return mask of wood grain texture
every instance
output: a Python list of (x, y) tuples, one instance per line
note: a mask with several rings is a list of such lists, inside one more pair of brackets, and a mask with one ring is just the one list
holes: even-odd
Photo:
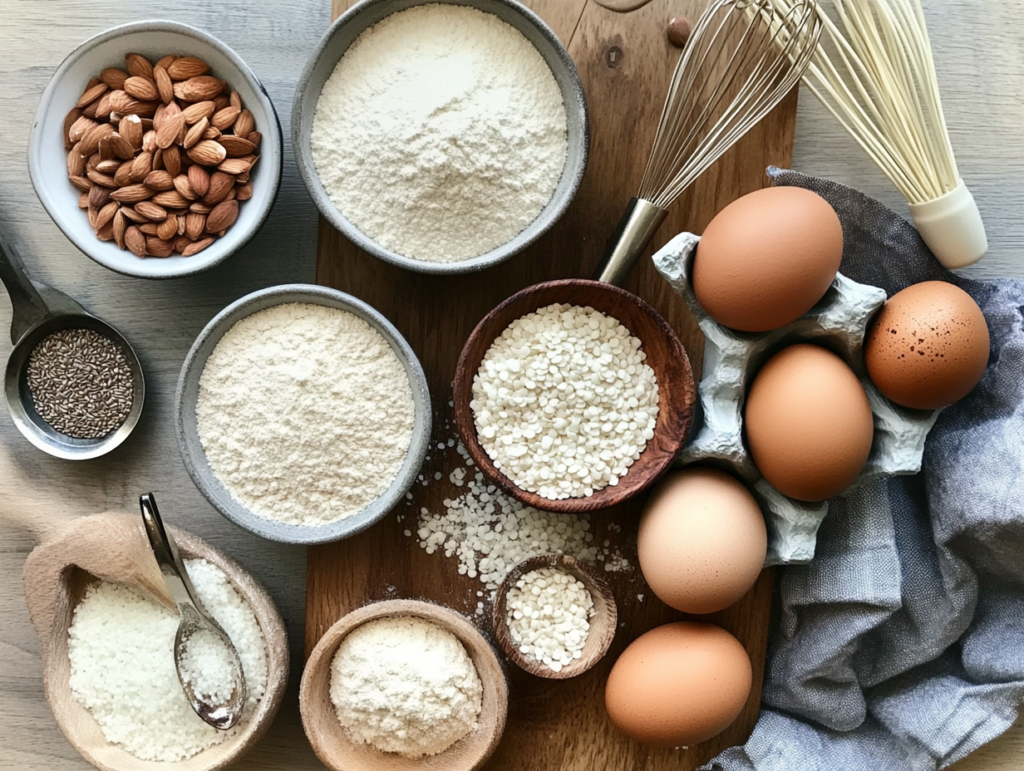
[[(7, 417), (0, 415), (0, 769), (26, 771), (87, 771), (92, 767), (64, 740), (44, 700), (39, 645), (29, 621), (22, 592), (21, 571), (39, 523), (133, 505), (138, 493), (151, 488), (176, 502), (164, 506), (166, 518), (223, 549), (260, 577), (284, 614), (291, 638), (294, 686), (302, 664), (305, 550), (266, 543), (224, 521), (196, 490), (180, 462), (173, 430), (174, 389), (181, 363), (196, 334), (218, 310), (249, 291), (278, 283), (314, 280), (317, 215), (295, 171), (288, 135), (291, 102), (298, 73), (330, 21), (330, 0), (221, 0), (217, 3), (181, 0), (172, 8), (160, 0), (0, 0), (0, 98), (5, 106), (0, 159), (0, 226), (10, 235), (37, 277), (68, 293), (124, 331), (140, 353), (147, 376), (147, 407), (137, 437), (107, 458), (75, 466), (43, 456), (24, 441)], [(244, 252), (214, 271), (192, 279), (155, 283), (115, 276), (78, 253), (51, 222), (32, 190), (26, 167), (28, 136), (36, 104), (51, 73), (76, 43), (118, 23), (173, 15), (229, 43), (263, 81), (278, 110), (286, 135), (285, 169), (278, 201), (263, 230)], [(1024, 60), (1024, 4), (971, 0), (923, 0), (936, 60), (945, 112), (962, 173), (978, 200), (990, 236), (990, 254), (965, 273), (975, 277), (1024, 277), (1024, 151), (1022, 147)], [(793, 168), (850, 184), (905, 215), (907, 203), (806, 91), (798, 108)], [(292, 690), (269, 733), (239, 767), (252, 771), (322, 771), (299, 722), (297, 689)], [(958, 771), (1020, 771), (1024, 766), (1024, 721), (1022, 717), (1006, 734), (952, 767)], [(566, 41), (580, 18), (584, 0), (563, 0), (557, 27)], [(10, 324), (9, 302), (0, 298), (0, 330)], [(688, 2), (671, 3), (671, 15), (690, 14)], [(666, 239), (680, 220), (676, 217), (662, 231)], [(654, 287), (659, 281), (646, 275), (633, 277)], [(5, 358), (11, 348), (3, 340), (0, 352)]]
[[(508, 707), (508, 687), (502, 666), (489, 643), (473, 624), (453, 611), (435, 604), (404, 599), (397, 599), (367, 605), (349, 613), (331, 627), (310, 654), (300, 689), (300, 706), (305, 730), (319, 758), (334, 771), (417, 771), (426, 767), (448, 771), (473, 771), (482, 767), (498, 745), (506, 723)], [(398, 616), (408, 616), (426, 620), (448, 631), (461, 642), (477, 671), (482, 688), (481, 708), (475, 729), (443, 751), (428, 758), (409, 758), (393, 753), (385, 753), (368, 744), (353, 742), (342, 728), (330, 696), (331, 666), (339, 647), (349, 633), (371, 621)]]
[[(691, 426), (697, 394), (695, 381), (687, 354), (671, 327), (643, 300), (617, 287), (585, 279), (563, 279), (527, 287), (506, 300), (485, 316), (469, 336), (457, 363), (451, 388), (454, 417), (461, 439), (477, 466), (489, 480), (507, 493), (530, 506), (556, 512), (583, 512), (596, 511), (623, 503), (649, 487), (671, 466), (685, 442)], [(659, 387), (659, 411), (653, 436), (640, 456), (616, 485), (609, 485), (587, 497), (551, 500), (521, 488), (498, 469), (479, 441), (470, 404), (473, 398), (473, 380), (488, 349), (512, 322), (527, 314), (556, 303), (590, 307), (620, 321), (643, 345), (647, 363), (654, 371)]]
[[(366, 255), (322, 222), (317, 281), (356, 295), (389, 317), (421, 358), (434, 401), (435, 446), (446, 445), (452, 434), (452, 381), (459, 353), (479, 319), (514, 292), (541, 281), (593, 275), (625, 207), (638, 189), (678, 52), (666, 41), (666, 20), (680, 13), (696, 17), (703, 1), (655, 0), (625, 15), (587, 1), (574, 27), (561, 0), (532, 0), (526, 4), (552, 22), (578, 66), (590, 108), (592, 136), (589, 166), (576, 198), (560, 222), (534, 246), (505, 263), (479, 274), (437, 277), (400, 270)], [(718, 738), (688, 750), (655, 750), (630, 741), (611, 726), (604, 715), (603, 690), (608, 671), (626, 644), (649, 629), (683, 617), (650, 596), (637, 569), (608, 576), (620, 610), (620, 628), (608, 656), (589, 672), (571, 680), (554, 682), (511, 671), (509, 721), (504, 739), (486, 768), (493, 771), (527, 768), (591, 769), (628, 767), (646, 771), (694, 768), (748, 735), (757, 716), (768, 626), (771, 573), (766, 571), (750, 594), (733, 608), (711, 617), (743, 641), (754, 663), (756, 684), (742, 717)], [(326, 629), (351, 608), (392, 595), (432, 599), (469, 614), (476, 609), (479, 582), (458, 574), (456, 561), (428, 554), (402, 532), (411, 527), (420, 508), (443, 512), (443, 499), (459, 494), (447, 480), (455, 451), (434, 452), (422, 471), (425, 485), (414, 485), (410, 501), (391, 516), (370, 531), (340, 543), (311, 549), (308, 557), (306, 650), (310, 650)], [(681, 230), (701, 230), (719, 209), (741, 195), (766, 185), (765, 166), (789, 164), (796, 105), (795, 92), (674, 205), (653, 249)], [(695, 364), (703, 360), (703, 336), (683, 303), (644, 259), (625, 286), (651, 304), (673, 328)], [(596, 542), (624, 542), (635, 566), (635, 525), (645, 501), (643, 495), (593, 515)], [(336, 12), (351, 3), (335, 3)]]
[[(578, 676), (595, 666), (606, 654), (617, 631), (618, 615), (615, 599), (610, 587), (597, 570), (565, 554), (547, 554), (525, 559), (510, 569), (496, 591), (491, 614), (491, 628), (498, 645), (509, 661), (528, 673), (540, 677), (555, 680), (563, 680)], [(591, 596), (593, 603), (593, 612), (589, 619), (589, 629), (580, 657), (556, 671), (543, 662), (523, 655), (514, 640), (508, 623), (507, 606), (508, 595), (522, 576), (537, 570), (551, 568), (566, 573), (581, 583)]]

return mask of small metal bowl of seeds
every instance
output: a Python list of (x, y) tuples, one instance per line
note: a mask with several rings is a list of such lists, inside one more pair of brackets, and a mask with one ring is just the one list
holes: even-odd
[(432, 411), (426, 377), (414, 352), (396, 328), (376, 310), (350, 295), (326, 287), (297, 284), (262, 289), (236, 301), (211, 320), (196, 340), (183, 363), (176, 396), (178, 443), (187, 469), (199, 489), (224, 516), (257, 535), (287, 543), (315, 544), (334, 541), (356, 534), (383, 518), (403, 497), (418, 475), (429, 444)]
[(188, 25), (167, 21), (142, 21), (115, 27), (82, 43), (58, 67), (41, 97), (30, 139), (29, 170), (35, 191), (54, 222), (82, 252), (105, 267), (133, 277), (164, 278), (195, 274), (216, 265), (241, 249), (263, 225), (276, 196), (281, 176), (282, 134), (274, 106), (257, 78), (233, 50), (217, 39)]

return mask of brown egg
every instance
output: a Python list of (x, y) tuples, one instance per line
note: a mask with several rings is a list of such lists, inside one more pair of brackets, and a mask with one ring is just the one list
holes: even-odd
[(712, 468), (696, 467), (670, 473), (657, 486), (648, 502), (639, 525), (638, 554), (642, 573), (656, 596), (671, 607), (687, 613), (702, 614), (717, 612), (737, 602), (753, 585), (762, 569), (766, 554), (767, 537), (764, 519), (757, 502), (743, 484), (727, 473)]
[(866, 393), (853, 371), (836, 355), (817, 345), (799, 344), (784, 349), (769, 360), (756, 376), (748, 394), (745, 415), (746, 438), (754, 462), (767, 481), (783, 494), (802, 501), (820, 501), (843, 492), (857, 477), (867, 461), (873, 440), (873, 416)]
[(929, 281), (909, 287), (890, 298), (876, 319), (865, 342), (865, 359), (869, 375), (881, 393), (897, 404), (916, 409), (936, 409), (950, 405), (967, 395), (981, 380), (989, 360), (989, 330), (984, 315), (977, 304), (966, 292), (947, 282)]
[(605, 699), (608, 715), (617, 728), (639, 742), (661, 747), (691, 746), (716, 736), (734, 722), (748, 700), (752, 684), (752, 666), (747, 652), (734, 636), (718, 626), (692, 622), (678, 622), (656, 628), (638, 638), (625, 649), (611, 670), (606, 687)]
[(738, 199), (720, 212), (707, 227), (697, 248), (693, 270), (693, 287), (697, 300), (713, 319), (727, 327), (744, 332), (763, 332), (785, 326), (809, 311), (824, 295), (835, 278), (842, 258), (843, 234), (838, 215), (824, 199), (812, 192), (797, 187), (774, 187), (755, 192)]

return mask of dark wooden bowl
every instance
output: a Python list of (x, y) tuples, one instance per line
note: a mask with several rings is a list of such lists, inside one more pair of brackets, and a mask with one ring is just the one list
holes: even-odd
[[(477, 466), (488, 479), (510, 495), (535, 508), (558, 512), (584, 512), (598, 510), (623, 502), (648, 487), (668, 468), (684, 444), (691, 424), (696, 396), (696, 388), (687, 352), (672, 329), (652, 307), (636, 295), (606, 283), (580, 279), (566, 279), (533, 285), (513, 295), (485, 316), (472, 332), (460, 355), (453, 384), (454, 413), (461, 438)], [(554, 303), (588, 306), (617, 319), (640, 341), (659, 384), (659, 410), (654, 435), (639, 458), (617, 484), (594, 492), (592, 496), (552, 500), (522, 489), (495, 467), (490, 457), (479, 443), (471, 406), (473, 380), (487, 351), (495, 339), (516, 319)]]
[[(571, 557), (560, 554), (549, 554), (529, 558), (519, 563), (509, 571), (497, 590), (492, 611), (492, 621), (495, 638), (508, 658), (525, 671), (539, 677), (551, 679), (568, 679), (584, 673), (602, 659), (609, 649), (617, 628), (617, 606), (609, 586), (594, 569)], [(524, 657), (520, 652), (512, 638), (507, 622), (506, 608), (508, 592), (523, 575), (540, 568), (555, 568), (571, 575), (583, 583), (592, 596), (594, 604), (594, 613), (590, 620), (590, 630), (580, 658), (556, 672), (542, 662)]]

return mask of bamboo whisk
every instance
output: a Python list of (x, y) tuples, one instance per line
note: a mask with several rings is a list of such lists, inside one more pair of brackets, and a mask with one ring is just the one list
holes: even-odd
[[(964, 267), (980, 259), (987, 250), (987, 238), (976, 203), (959, 174), (942, 107), (929, 37), (920, 0), (832, 0), (836, 22), (819, 5), (819, 13), (824, 29), (822, 42), (804, 77), (804, 82), (907, 199), (915, 225), (932, 252), (948, 268)], [(796, 7), (794, 0), (775, 0), (780, 8)]]
[(624, 280), (666, 216), (668, 207), (703, 173), (783, 99), (798, 84), (816, 48), (822, 29), (814, 0), (789, 0), (784, 9), (774, 0), (713, 0), (696, 24), (674, 72), (639, 195), (631, 201), (599, 274), (599, 280), (619, 285)]

